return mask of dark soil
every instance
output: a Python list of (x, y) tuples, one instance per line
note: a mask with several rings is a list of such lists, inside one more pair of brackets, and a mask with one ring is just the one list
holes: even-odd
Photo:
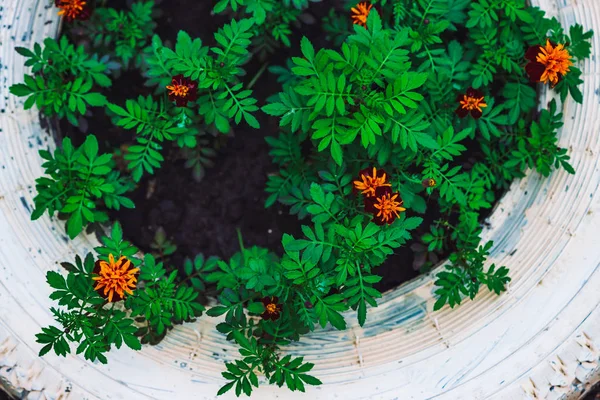
[(582, 400), (600, 400), (600, 384), (596, 384), (586, 396), (581, 399)]
[[(208, 169), (201, 182), (194, 182), (189, 169), (185, 169), (183, 160), (177, 160), (177, 150), (173, 148), (163, 167), (152, 177), (144, 179), (132, 198), (137, 208), (116, 213), (114, 217), (122, 223), (125, 235), (143, 250), (149, 250), (157, 229), (162, 228), (178, 248), (170, 261), (175, 265), (181, 266), (184, 258), (193, 258), (196, 254), (215, 255), (226, 260), (241, 249), (237, 239), (237, 229), (241, 231), (245, 246), (258, 246), (265, 247), (282, 254), (281, 238), (284, 233), (300, 235), (300, 222), (279, 204), (265, 210), (264, 204), (266, 199), (265, 186), (268, 174), (278, 172), (268, 154), (269, 148), (264, 137), (278, 135), (278, 122), (261, 113), (256, 113), (261, 125), (261, 130), (255, 130), (243, 124), (234, 128), (233, 134), (227, 138), (217, 138), (218, 153), (214, 168)], [(174, 42), (178, 31), (185, 30), (193, 37), (200, 37), (206, 45), (214, 43), (213, 32), (230, 20), (224, 17), (209, 17), (213, 2), (188, 0), (162, 8), (163, 15), (158, 22), (157, 34), (165, 41)], [(253, 88), (260, 104), (265, 104), (267, 97), (280, 91), (280, 86), (270, 74), (264, 73)], [(267, 62), (273, 65), (282, 65), (291, 54), (284, 49)], [(251, 78), (263, 65), (259, 62), (252, 62), (245, 67)], [(124, 101), (126, 97), (114, 101)]]
[[(244, 125), (237, 126), (232, 136), (216, 138), (219, 149), (214, 168), (208, 169), (202, 182), (194, 182), (190, 169), (186, 169), (177, 147), (166, 147), (164, 153), (166, 161), (154, 176), (145, 176), (131, 196), (136, 205), (135, 209), (111, 213), (112, 218), (121, 222), (126, 238), (144, 251), (150, 251), (155, 233), (160, 227), (177, 246), (177, 251), (169, 260), (172, 265), (181, 267), (184, 259), (202, 253), (206, 256), (214, 255), (226, 260), (239, 250), (237, 230), (241, 231), (245, 246), (263, 246), (282, 254), (281, 239), (283, 232), (299, 236), (301, 223), (296, 216), (290, 216), (287, 208), (279, 205), (264, 209), (267, 175), (278, 172), (271, 162), (265, 137), (278, 135), (278, 121), (259, 112), (257, 116), (261, 124), (261, 129), (255, 130)], [(213, 33), (229, 19), (210, 15), (211, 1), (186, 0), (162, 5), (157, 31), (165, 43), (174, 43), (178, 30), (185, 30), (193, 37), (200, 37), (205, 44), (213, 44)], [(377, 286), (378, 290), (385, 291), (417, 276), (420, 272), (413, 267), (418, 242), (400, 248), (376, 272), (384, 278)], [(90, 132), (96, 134), (107, 150), (134, 142), (133, 132), (123, 130), (112, 125), (108, 117), (100, 110), (86, 121)], [(116, 81), (107, 95), (111, 102), (123, 105), (126, 99), (152, 93), (136, 70), (123, 73)], [(317, 48), (329, 46), (319, 25), (299, 25), (292, 38), (293, 50), (281, 49), (268, 60), (269, 65), (284, 65), (286, 58), (299, 54), (299, 43), (302, 36), (308, 36)], [(281, 88), (272, 75), (264, 73), (253, 87), (260, 106), (265, 104), (268, 96), (279, 92)], [(64, 121), (59, 125), (62, 135), (72, 137), (75, 142), (82, 142), (84, 134)], [(328, 12), (331, 2), (311, 4), (309, 12), (317, 22)], [(413, 236), (418, 237), (427, 230), (437, 216), (432, 212)], [(250, 78), (263, 66), (256, 57), (246, 67)], [(122, 0), (111, 3), (112, 7), (125, 6), (126, 1)], [(417, 260), (416, 264), (422, 264), (423, 260)]]
[(284, 232), (295, 234), (299, 232), (299, 221), (282, 207), (264, 208), (266, 198), (264, 189), (267, 174), (274, 171), (264, 140), (264, 132), (248, 129), (238, 131), (220, 152), (215, 167), (208, 170), (205, 178), (199, 183), (191, 180), (190, 171), (185, 169), (182, 161), (166, 163), (153, 179), (145, 179), (132, 197), (137, 209), (119, 212), (114, 216), (122, 223), (125, 235), (144, 250), (148, 250), (157, 229), (161, 226), (178, 248), (172, 260), (175, 265), (181, 265), (182, 257), (192, 257), (200, 252), (206, 255), (216, 255), (226, 259), (240, 250), (236, 230), (240, 229), (246, 246), (256, 245), (269, 248), (281, 253), (281, 237)]

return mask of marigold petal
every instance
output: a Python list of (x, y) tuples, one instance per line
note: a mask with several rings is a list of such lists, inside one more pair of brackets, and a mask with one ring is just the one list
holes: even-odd
[(188, 94), (188, 100), (194, 102), (192, 101), (196, 101), (198, 97), (197, 90), (192, 90), (191, 88), (190, 91)]
[(474, 109), (470, 111), (473, 118), (478, 119), (482, 116), (482, 111), (477, 109)]
[(364, 197), (363, 203), (365, 211), (368, 213), (373, 213), (377, 211), (376, 207), (375, 209), (375, 204), (376, 198), (374, 197)]
[(372, 220), (375, 224), (380, 226), (385, 225), (385, 221), (380, 217), (376, 215), (373, 215), (373, 219)]
[(483, 92), (479, 91), (480, 90), (473, 89), (473, 96), (471, 96), (483, 100), (484, 96)]
[(530, 61), (535, 62), (537, 57), (541, 50), (541, 46), (537, 45), (533, 46), (532, 46), (526, 51), (525, 56), (525, 58)]
[(531, 62), (525, 67), (526, 71), (526, 72), (529, 76), (531, 82), (540, 82), (541, 78), (545, 71), (545, 66), (542, 64), (538, 62)]
[(121, 265), (120, 270), (123, 274), (124, 273), (129, 270), (130, 265), (131, 267), (131, 263), (128, 259), (126, 262)]
[(375, 189), (375, 196), (378, 197), (378, 198), (392, 193), (391, 185), (387, 186), (379, 186), (379, 187)]
[(359, 190), (363, 190), (366, 187), (364, 182), (356, 180), (354, 181), (353, 182), (354, 186)]
[(459, 118), (465, 118), (469, 113), (469, 111), (461, 106), (459, 106), (455, 111), (455, 112)]
[(466, 96), (469, 97), (481, 97), (477, 95), (477, 91), (471, 87), (469, 87), (466, 91)]

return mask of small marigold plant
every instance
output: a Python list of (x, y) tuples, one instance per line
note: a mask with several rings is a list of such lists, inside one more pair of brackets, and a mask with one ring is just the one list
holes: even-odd
[[(28, 49), (16, 48), (32, 71), (10, 93), (26, 98), (24, 108), (38, 107), (45, 116), (64, 118), (83, 129), (91, 108), (103, 108), (114, 125), (133, 135), (130, 143), (111, 153), (91, 134), (77, 147), (67, 137), (54, 152), (41, 151), (46, 175), (36, 181), (34, 220), (47, 214), (66, 220), (66, 231), (72, 239), (87, 228), (102, 235), (102, 245), (84, 258), (62, 264), (67, 273), (48, 272), (47, 279), (59, 307), (51, 310), (57, 322), (37, 335), (42, 356), (52, 350), (59, 355), (69, 354), (71, 344), (89, 360), (107, 362), (106, 352), (124, 344), (133, 349), (159, 342), (173, 326), (197, 319), (205, 310), (200, 300), (210, 293), (219, 303), (205, 311), (208, 317), (222, 317), (216, 329), (241, 347), (239, 359), (225, 364), (220, 392), (250, 395), (261, 375), (266, 382), (300, 391), (322, 382), (311, 374), (314, 365), (300, 356), (282, 355), (280, 349), (319, 327), (346, 329), (351, 318), (361, 326), (369, 323), (368, 313), (382, 296), (378, 267), (402, 247), (411, 244), (417, 269), (430, 272), (440, 258), (449, 260), (435, 272), (435, 300), (431, 312), (474, 299), (483, 288), (500, 295), (511, 281), (508, 268), (488, 262), (494, 243), (481, 241), (483, 218), (512, 181), (531, 169), (546, 177), (558, 167), (575, 174), (567, 150), (558, 145), (557, 131), (562, 125), (561, 102), (582, 102), (580, 62), (590, 56), (590, 32), (575, 24), (566, 32), (557, 20), (522, 0), (501, 1), (399, 0), (348, 1), (321, 20), (326, 37), (316, 46), (307, 37), (295, 38), (291, 28), (309, 20), (310, 0), (216, 0), (213, 11), (231, 16), (231, 21), (215, 32), (209, 45), (181, 30), (172, 44), (154, 34), (153, 1), (135, 2), (128, 11), (96, 6), (101, 2), (55, 0), (56, 11), (72, 29), (71, 40), (82, 34), (90, 40), (79, 46), (65, 36)], [(281, 237), (282, 254), (256, 246), (246, 247), (239, 233), (240, 251), (227, 260), (199, 255), (177, 266), (169, 263), (178, 249), (162, 229), (157, 231), (149, 253), (142, 257), (116, 222), (109, 235), (102, 233), (108, 210), (135, 207), (127, 195), (164, 165), (171, 151), (185, 153), (185, 163), (200, 180), (216, 151), (210, 147), (242, 124), (259, 129), (259, 105), (251, 89), (268, 69), (282, 86), (261, 108), (267, 128), (279, 124), (278, 131), (266, 139), (277, 171), (267, 176), (265, 208), (279, 203), (300, 220), (301, 230)], [(126, 70), (138, 70), (148, 88), (141, 95), (118, 104), (107, 101), (106, 90)], [(284, 45), (294, 54), (285, 66), (269, 65), (265, 55)], [(559, 97), (537, 109), (537, 90), (545, 86)], [(246, 75), (245, 67), (258, 58), (259, 64), (254, 75)]]

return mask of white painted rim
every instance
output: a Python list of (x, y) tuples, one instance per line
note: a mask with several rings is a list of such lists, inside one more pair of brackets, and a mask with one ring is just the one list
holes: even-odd
[[(430, 311), (434, 302), (432, 276), (423, 276), (385, 294), (378, 308), (369, 310), (367, 326), (359, 328), (353, 315), (348, 315), (349, 328), (341, 333), (331, 329), (315, 331), (287, 350), (316, 364), (314, 372), (325, 384), (301, 394), (266, 385), (255, 391), (255, 398), (374, 399), (466, 399), (577, 398), (588, 384), (597, 380), (600, 351), (600, 200), (600, 107), (599, 103), (600, 74), (600, 0), (532, 0), (567, 26), (579, 22), (587, 29), (595, 28), (592, 58), (581, 66), (584, 74), (584, 105), (579, 105), (570, 100), (564, 105), (565, 123), (560, 143), (568, 149), (577, 173), (574, 177), (561, 170), (545, 180), (533, 173), (513, 185), (490, 219), (492, 228), (483, 235), (496, 243), (489, 262), (510, 267), (513, 281), (507, 294), (498, 297), (484, 290), (474, 302), (467, 301), (455, 310)], [(174, 329), (160, 345), (137, 352), (122, 349), (110, 352), (108, 365), (92, 364), (77, 356), (37, 358), (40, 347), (33, 336), (44, 326), (53, 323), (44, 272), (51, 270), (61, 271), (58, 263), (91, 250), (96, 241), (88, 236), (67, 242), (62, 224), (46, 216), (36, 222), (30, 222), (35, 178), (42, 174), (38, 149), (55, 146), (48, 134), (41, 129), (36, 111), (24, 111), (20, 100), (8, 95), (8, 86), (23, 81), (23, 58), (14, 53), (14, 46), (30, 47), (57, 32), (56, 10), (45, 0), (1, 0), (0, 5), (0, 60), (1, 64), (0, 133), (0, 375), (5, 387), (22, 398), (123, 399), (213, 399), (222, 383), (223, 360), (238, 356), (237, 349), (215, 330), (217, 320), (207, 317)]]

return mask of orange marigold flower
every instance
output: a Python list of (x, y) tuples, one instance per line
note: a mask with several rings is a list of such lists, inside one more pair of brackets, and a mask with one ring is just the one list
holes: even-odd
[(368, 2), (359, 2), (356, 6), (351, 8), (351, 13), (352, 13), (351, 17), (353, 24), (357, 24), (366, 27), (367, 18), (371, 11), (373, 5)]
[(261, 317), (266, 320), (275, 320), (279, 319), (282, 309), (282, 305), (278, 304), (279, 300), (277, 296), (268, 296), (261, 299), (261, 301), (265, 308), (265, 310)]
[(126, 294), (133, 295), (132, 289), (136, 289), (137, 277), (140, 268), (134, 268), (130, 261), (123, 255), (116, 262), (113, 255), (109, 253), (109, 262), (101, 260), (97, 261), (93, 272), (96, 275), (92, 279), (98, 283), (94, 288), (99, 294), (110, 302), (122, 300)]
[(55, 0), (55, 6), (60, 8), (58, 15), (62, 16), (68, 20), (68, 21), (72, 21), (77, 19), (81, 20), (85, 20), (89, 18), (91, 14), (91, 10), (87, 1), (79, 0)]
[(197, 83), (188, 78), (185, 77), (181, 74), (173, 76), (171, 85), (166, 86), (169, 92), (168, 95), (170, 101), (175, 101), (178, 108), (187, 106), (188, 101), (194, 101), (197, 99), (197, 95), (198, 87)]
[(359, 172), (359, 180), (353, 181), (354, 187), (356, 189), (368, 197), (371, 197), (375, 196), (375, 190), (379, 187), (383, 187), (385, 186), (390, 187), (391, 185), (388, 180), (388, 177), (385, 171), (381, 169), (378, 171), (375, 166), (371, 169), (367, 167)]
[(553, 44), (548, 38), (545, 46), (538, 45), (530, 47), (526, 52), (525, 57), (529, 62), (526, 66), (526, 71), (532, 82), (540, 82), (545, 83), (550, 82), (553, 88), (570, 69), (573, 64), (570, 53), (565, 49), (563, 44)]
[(403, 202), (398, 192), (394, 193), (393, 194), (389, 188), (378, 189), (377, 197), (372, 202), (372, 208), (366, 205), (365, 209), (370, 209), (373, 213), (373, 221), (379, 225), (389, 224), (393, 223), (395, 219), (400, 217), (400, 213), (406, 210), (403, 206)]
[(464, 118), (470, 113), (473, 118), (477, 119), (482, 116), (482, 108), (488, 107), (484, 100), (484, 96), (481, 92), (470, 87), (467, 89), (466, 93), (458, 96), (459, 107), (454, 111), (460, 118)]

